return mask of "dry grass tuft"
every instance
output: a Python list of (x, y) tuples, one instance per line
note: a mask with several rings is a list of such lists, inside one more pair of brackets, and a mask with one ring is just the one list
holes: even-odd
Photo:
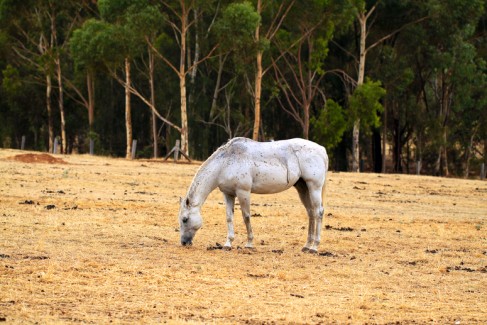
[[(460, 323), (464, 324), (487, 323), (487, 224), (487, 183), (479, 181), (395, 175), (331, 173), (327, 189), (327, 215), (320, 254), (310, 255), (299, 252), (306, 238), (307, 217), (295, 191), (291, 190), (277, 195), (251, 197), (256, 250), (237, 248), (229, 252), (217, 248), (226, 237), (223, 198), (217, 191), (211, 194), (202, 211), (205, 224), (195, 238), (194, 247), (179, 246), (177, 215), (179, 197), (184, 195), (199, 165), (164, 163), (157, 161), (134, 161), (85, 156), (55, 156), (68, 164), (35, 164), (9, 159), (25, 152), (0, 149), (0, 321), (11, 323), (37, 322), (42, 323), (134, 323), (307, 323)], [(244, 246), (246, 237), (243, 223), (237, 218), (235, 247)]]

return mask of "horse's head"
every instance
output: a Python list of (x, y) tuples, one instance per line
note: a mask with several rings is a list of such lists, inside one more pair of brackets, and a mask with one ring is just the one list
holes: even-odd
[(202, 219), (200, 213), (200, 208), (197, 206), (192, 206), (190, 201), (187, 197), (186, 199), (181, 199), (179, 214), (180, 232), (181, 244), (184, 246), (191, 245), (194, 236), (197, 230), (201, 228), (202, 224)]

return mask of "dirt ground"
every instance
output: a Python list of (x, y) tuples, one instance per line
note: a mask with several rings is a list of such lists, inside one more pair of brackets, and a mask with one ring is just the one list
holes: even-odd
[(307, 235), (307, 216), (294, 189), (275, 195), (253, 195), (251, 209), (256, 248), (252, 250), (243, 249), (247, 235), (241, 217), (237, 217), (235, 248), (229, 252), (219, 249), (227, 237), (223, 196), (216, 190), (209, 197), (202, 210), (204, 226), (197, 234), (191, 247), (180, 247), (177, 217), (180, 196), (184, 195), (199, 165), (145, 160), (132, 161), (83, 155), (42, 157), (37, 153), (0, 149), (0, 323), (148, 323), (348, 324), (376, 323), (381, 324), (487, 324), (487, 181), (396, 175), (330, 173), (327, 188), (326, 215), (319, 254), (313, 255), (300, 252)]

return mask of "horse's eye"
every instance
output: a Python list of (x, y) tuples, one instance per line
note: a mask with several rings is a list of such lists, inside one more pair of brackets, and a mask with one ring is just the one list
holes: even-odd
[(187, 222), (189, 218), (187, 217), (183, 218), (182, 221), (183, 223), (187, 223)]

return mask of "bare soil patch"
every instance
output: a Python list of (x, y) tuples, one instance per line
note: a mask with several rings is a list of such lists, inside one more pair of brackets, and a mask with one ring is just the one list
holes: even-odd
[(12, 160), (25, 163), (37, 163), (58, 164), (68, 164), (61, 158), (56, 158), (46, 153), (35, 154), (33, 153), (28, 153), (26, 154), (18, 154), (12, 157), (7, 157), (8, 160)]
[(256, 249), (245, 250), (246, 232), (237, 205), (234, 250), (228, 251), (222, 249), (226, 234), (225, 209), (222, 196), (217, 190), (210, 195), (202, 210), (204, 225), (195, 237), (193, 247), (182, 247), (179, 243), (177, 215), (180, 197), (184, 195), (199, 165), (127, 160), (85, 156), (61, 156), (67, 164), (52, 163), (38, 164), (9, 159), (23, 153), (12, 150), (0, 150), (0, 321), (10, 323), (132, 323), (323, 324), (337, 323), (414, 324), (432, 323), (443, 324), (487, 324), (487, 230), (487, 182), (401, 175), (330, 173), (327, 188), (326, 214), (319, 253), (313, 255), (300, 252), (307, 235), (307, 216), (295, 190), (273, 195), (253, 195), (251, 209)]

